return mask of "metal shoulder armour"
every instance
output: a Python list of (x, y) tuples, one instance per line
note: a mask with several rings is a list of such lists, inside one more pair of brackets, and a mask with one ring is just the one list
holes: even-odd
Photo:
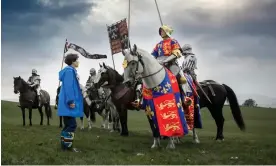
[(37, 80), (41, 80), (40, 77), (40, 75), (36, 75), (38, 76), (35, 76), (36, 81)]

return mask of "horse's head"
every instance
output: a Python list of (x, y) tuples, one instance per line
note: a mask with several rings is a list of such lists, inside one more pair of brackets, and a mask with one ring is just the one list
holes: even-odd
[(133, 49), (129, 51), (127, 50), (123, 50), (122, 53), (123, 54), (125, 58), (124, 59), (123, 65), (124, 71), (124, 82), (133, 82), (137, 77), (141, 76), (144, 71), (144, 60), (143, 58), (149, 54), (145, 51), (141, 49), (138, 49), (135, 43)]
[(115, 70), (110, 67), (105, 65), (105, 63), (104, 62), (102, 66), (100, 63), (100, 70), (98, 72), (94, 81), (94, 84), (96, 88), (102, 87), (106, 87), (107, 88), (112, 87), (118, 84), (123, 82), (123, 77)]
[(13, 77), (14, 79), (14, 92), (15, 94), (19, 93), (20, 89), (22, 88), (24, 84), (24, 80), (19, 76), (20, 77)]

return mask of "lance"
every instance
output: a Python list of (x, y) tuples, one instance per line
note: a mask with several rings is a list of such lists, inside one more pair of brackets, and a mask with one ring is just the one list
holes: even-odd
[(197, 81), (198, 80), (194, 80), (195, 84), (197, 85), (204, 95), (208, 101), (212, 104), (211, 100), (210, 99), (201, 86)]

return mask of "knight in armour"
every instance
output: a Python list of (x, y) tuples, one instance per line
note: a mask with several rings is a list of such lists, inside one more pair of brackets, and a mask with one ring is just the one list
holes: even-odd
[(192, 48), (190, 44), (185, 44), (182, 48), (182, 53), (184, 57), (184, 62), (183, 60), (182, 66), (183, 72), (189, 74), (193, 79), (195, 82), (197, 79), (197, 75), (195, 73), (195, 69), (197, 69), (197, 59), (195, 55), (192, 51)]
[(36, 69), (32, 69), (32, 74), (29, 78), (27, 82), (31, 88), (32, 87), (36, 92), (38, 97), (38, 105), (40, 108), (41, 104), (41, 91), (40, 93), (41, 89), (40, 84), (41, 78), (40, 80), (40, 75), (37, 74), (37, 70)]
[(164, 25), (159, 28), (159, 34), (162, 38), (162, 40), (158, 43), (156, 45), (154, 49), (151, 54), (159, 61), (159, 63), (163, 65), (173, 73), (177, 78), (178, 84), (179, 82), (180, 87), (184, 93), (185, 95), (187, 90), (187, 85), (186, 83), (187, 81), (182, 70), (181, 70), (177, 60), (178, 59), (182, 56), (181, 49), (179, 42), (171, 37), (173, 30), (172, 28), (166, 25)]
[(85, 88), (88, 89), (92, 87), (93, 87), (95, 78), (96, 78), (96, 70), (93, 68), (90, 69), (90, 74), (88, 80), (87, 80)]

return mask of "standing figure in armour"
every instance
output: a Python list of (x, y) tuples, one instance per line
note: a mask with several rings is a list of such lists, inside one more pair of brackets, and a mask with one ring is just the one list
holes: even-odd
[(93, 68), (91, 68), (90, 71), (90, 75), (86, 83), (86, 84), (85, 88), (87, 89), (91, 88), (94, 84), (94, 81), (96, 77), (96, 70)]
[(27, 82), (28, 83), (30, 87), (34, 88), (35, 92), (36, 91), (38, 98), (38, 105), (40, 108), (41, 104), (41, 95), (40, 91), (41, 91), (40, 83), (41, 79), (40, 80), (40, 75), (37, 74), (37, 70), (36, 69), (32, 69), (32, 76), (30, 76)]
[(182, 66), (183, 72), (189, 74), (193, 79), (195, 82), (197, 79), (197, 75), (196, 75), (194, 70), (197, 69), (197, 59), (195, 55), (192, 51), (192, 49), (191, 45), (187, 44), (185, 44), (182, 48), (184, 59), (183, 64), (182, 62)]
[(180, 68), (178, 64), (177, 59), (181, 57), (182, 56), (181, 52), (181, 48), (177, 40), (172, 38), (171, 37), (173, 30), (173, 29), (166, 25), (164, 25), (159, 28), (159, 34), (162, 38), (163, 40), (156, 44), (156, 45), (153, 51), (152, 50), (152, 54), (159, 62), (159, 63), (163, 65), (173, 73), (176, 77), (185, 98), (187, 86), (186, 82), (187, 82), (183, 72)]

